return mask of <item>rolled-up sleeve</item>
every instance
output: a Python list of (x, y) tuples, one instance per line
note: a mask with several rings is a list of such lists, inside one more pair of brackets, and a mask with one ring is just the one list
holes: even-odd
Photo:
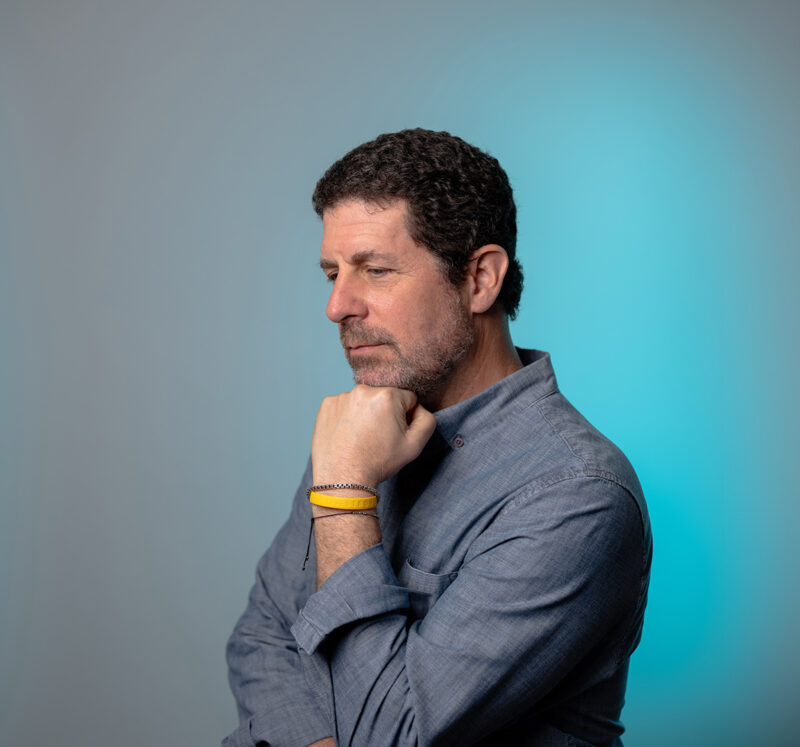
[(338, 568), (316, 594), (312, 595), (298, 617), (291, 629), (297, 643), (306, 653), (313, 654), (321, 642), (333, 631), (355, 621), (409, 609), (409, 598), (407, 590), (398, 581), (382, 545), (378, 544), (362, 551)]
[(641, 515), (631, 495), (618, 484), (594, 476), (562, 480), (543, 489), (522, 491), (473, 542), (458, 573), (422, 619), (413, 619), (409, 612), (409, 591), (400, 583), (381, 544), (362, 551), (337, 569), (307, 601), (291, 630), (302, 656), (313, 658), (319, 671), (330, 671), (338, 745), (413, 745), (472, 744), (531, 710), (599, 643), (618, 639), (621, 651), (641, 599), (646, 549)]

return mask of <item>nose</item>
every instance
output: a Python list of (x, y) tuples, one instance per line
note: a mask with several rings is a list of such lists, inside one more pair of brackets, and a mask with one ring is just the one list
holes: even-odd
[(363, 318), (366, 314), (366, 305), (362, 295), (359, 290), (357, 279), (352, 277), (346, 277), (344, 273), (340, 273), (335, 280), (327, 305), (326, 314), (331, 321), (337, 324), (352, 316)]

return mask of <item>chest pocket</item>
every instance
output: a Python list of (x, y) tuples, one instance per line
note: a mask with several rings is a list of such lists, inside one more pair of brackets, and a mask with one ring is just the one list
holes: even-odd
[(412, 566), (410, 560), (406, 559), (398, 575), (398, 579), (404, 587), (408, 590), (410, 602), (412, 619), (418, 619), (424, 617), (446, 589), (458, 575), (458, 571), (442, 574), (426, 572)]

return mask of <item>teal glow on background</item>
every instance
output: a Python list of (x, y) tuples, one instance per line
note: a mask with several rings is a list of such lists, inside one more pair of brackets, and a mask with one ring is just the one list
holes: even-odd
[(285, 517), (307, 454), (318, 401), (351, 385), (335, 329), (323, 316), (327, 290), (317, 265), (320, 226), (309, 205), (314, 182), (333, 159), (378, 133), (414, 126), (448, 130), (496, 155), (509, 173), (517, 198), (526, 289), (513, 333), (516, 344), (550, 350), (562, 390), (589, 419), (623, 448), (639, 473), (651, 511), (656, 553), (643, 641), (632, 662), (624, 719), (628, 745), (788, 745), (797, 743), (800, 650), (797, 544), (798, 363), (800, 192), (800, 7), (796, 3), (376, 2), (20, 2), (0, 6), (0, 599), (0, 744), (54, 743), (77, 747), (217, 744), (237, 723), (223, 659), (224, 643), (245, 602), (256, 561)]

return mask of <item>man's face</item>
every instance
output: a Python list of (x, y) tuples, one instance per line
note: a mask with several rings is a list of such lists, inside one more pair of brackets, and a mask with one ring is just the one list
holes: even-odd
[(324, 211), (321, 267), (333, 284), (326, 312), (328, 317), (339, 325), (340, 337), (356, 383), (377, 386), (392, 386), (414, 391), (423, 402), (441, 394), (449, 375), (472, 348), (474, 332), (471, 316), (465, 300), (445, 276), (433, 254), (413, 241), (406, 228), (406, 204), (401, 200), (383, 208), (360, 200), (351, 200)]

